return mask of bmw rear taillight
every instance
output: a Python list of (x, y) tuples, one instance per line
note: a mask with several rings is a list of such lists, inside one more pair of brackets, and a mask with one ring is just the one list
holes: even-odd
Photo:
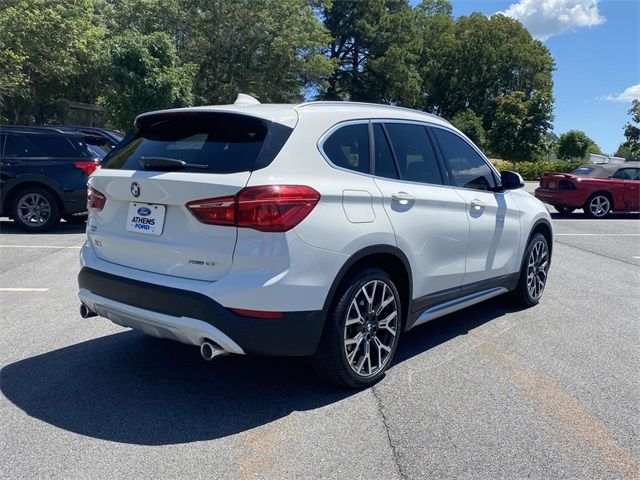
[(87, 175), (88, 176), (92, 174), (98, 167), (99, 169), (99, 162), (95, 161), (79, 161), (73, 163), (74, 167), (84, 171)]
[(96, 212), (100, 211), (103, 209), (106, 202), (106, 197), (100, 192), (93, 187), (89, 186), (87, 192), (87, 208), (89, 211)]
[(232, 196), (193, 201), (186, 204), (187, 208), (200, 222), (213, 225), (232, 225), (244, 228), (250, 228), (265, 232), (285, 232), (295, 227), (307, 217), (317, 204), (321, 195), (311, 187), (295, 185), (270, 185), (264, 186), (248, 187), (240, 191), (236, 196)]

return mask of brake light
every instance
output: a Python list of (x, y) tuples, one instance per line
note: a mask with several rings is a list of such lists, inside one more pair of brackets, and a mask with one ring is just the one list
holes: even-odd
[(187, 209), (202, 223), (217, 225), (233, 225), (244, 228), (251, 228), (266, 232), (284, 232), (293, 228), (305, 219), (314, 208), (320, 199), (320, 194), (310, 187), (294, 185), (271, 185), (265, 186), (248, 187), (242, 190), (235, 196), (222, 197), (195, 201), (186, 204)]
[(558, 188), (560, 189), (571, 190), (575, 190), (577, 189), (576, 185), (572, 182), (568, 180), (560, 180), (558, 184)]
[(74, 162), (73, 166), (84, 171), (87, 175), (87, 176), (91, 175), (99, 166), (99, 163), (95, 161), (81, 161), (77, 162)]
[(87, 209), (90, 211), (97, 212), (102, 210), (106, 202), (106, 197), (102, 193), (90, 186), (89, 185), (87, 192)]

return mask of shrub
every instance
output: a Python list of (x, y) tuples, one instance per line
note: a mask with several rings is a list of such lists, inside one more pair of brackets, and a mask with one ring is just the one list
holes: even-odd
[(524, 180), (538, 180), (544, 172), (563, 173), (567, 173), (572, 171), (584, 164), (584, 161), (566, 161), (562, 160), (554, 161), (542, 160), (544, 161), (530, 162), (519, 162), (514, 164), (508, 163), (493, 163), (499, 171), (508, 170), (514, 171), (520, 174)]

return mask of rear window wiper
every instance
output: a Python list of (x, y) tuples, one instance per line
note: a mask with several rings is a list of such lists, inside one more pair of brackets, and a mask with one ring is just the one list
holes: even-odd
[(200, 169), (207, 169), (210, 167), (205, 164), (194, 164), (188, 163), (182, 160), (166, 157), (141, 157), (139, 161), (144, 170), (159, 170), (163, 171), (180, 170), (189, 168)]

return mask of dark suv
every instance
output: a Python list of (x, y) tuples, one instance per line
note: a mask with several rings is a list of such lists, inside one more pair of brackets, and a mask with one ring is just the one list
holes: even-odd
[(38, 127), (0, 126), (0, 215), (12, 218), (23, 229), (32, 232), (46, 231), (58, 223), (61, 217), (70, 222), (84, 220), (84, 216), (73, 215), (86, 212), (86, 185), (88, 177), (99, 165), (98, 156), (90, 150), (83, 135), (73, 132), (67, 132), (54, 128)]

